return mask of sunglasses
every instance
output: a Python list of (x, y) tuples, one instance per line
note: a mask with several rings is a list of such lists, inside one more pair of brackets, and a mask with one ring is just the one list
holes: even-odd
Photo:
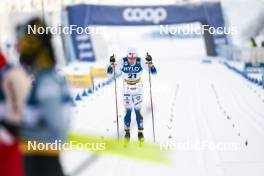
[(135, 54), (137, 53), (128, 53), (128, 56), (132, 57), (137, 55)]

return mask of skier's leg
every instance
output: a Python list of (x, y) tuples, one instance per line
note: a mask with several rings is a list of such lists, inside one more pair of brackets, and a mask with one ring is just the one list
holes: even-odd
[(130, 130), (131, 116), (132, 109), (126, 109), (126, 113), (124, 117), (124, 126), (125, 132), (129, 132)]
[(143, 117), (141, 113), (142, 101), (142, 94), (136, 94), (133, 96), (134, 108), (136, 116), (136, 119), (138, 127), (139, 130), (143, 130)]
[(124, 117), (124, 121), (125, 137), (124, 146), (125, 148), (128, 144), (130, 140), (130, 126), (131, 120), (132, 104), (132, 96), (130, 94), (126, 93), (124, 93), (124, 104), (126, 111), (126, 113)]
[(126, 111), (126, 113), (124, 117), (124, 127), (126, 132), (129, 132), (130, 130), (131, 117), (132, 107), (132, 96), (129, 94), (125, 93), (124, 96), (124, 104)]
[(143, 142), (144, 141), (143, 130), (143, 117), (141, 113), (142, 101), (142, 94), (137, 94), (133, 96), (134, 106), (135, 113), (136, 115), (136, 119), (138, 127), (138, 138), (140, 142)]
[(127, 146), (130, 141), (130, 131), (131, 115), (132, 110), (131, 108), (127, 108), (126, 111), (126, 113), (124, 119), (124, 127), (125, 131), (124, 142), (124, 147), (128, 147)]
[(141, 113), (141, 109), (139, 109), (135, 108), (134, 111), (135, 109), (136, 118), (138, 129), (139, 130), (143, 131), (143, 117)]
[(137, 119), (138, 131), (138, 138), (140, 142), (143, 142), (144, 141), (143, 128), (144, 130), (143, 125), (143, 117), (140, 111), (140, 109), (136, 109), (135, 107), (136, 121)]

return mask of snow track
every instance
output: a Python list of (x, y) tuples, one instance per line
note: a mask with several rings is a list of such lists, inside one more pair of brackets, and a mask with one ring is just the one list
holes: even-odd
[[(187, 143), (194, 146), (205, 142), (212, 145), (225, 144), (232, 144), (236, 148), (229, 148), (225, 150), (214, 150), (207, 146), (201, 149), (189, 148), (178, 148), (174, 150), (172, 154), (173, 162), (170, 166), (150, 163), (144, 161), (121, 158), (117, 156), (103, 155), (99, 156), (87, 165), (78, 175), (83, 176), (91, 175), (110, 176), (133, 176), (131, 175), (144, 176), (148, 175), (155, 176), (165, 175), (168, 176), (180, 175), (185, 176), (232, 176), (236, 175), (243, 176), (261, 176), (264, 172), (264, 100), (264, 90), (255, 86), (233, 72), (229, 70), (223, 65), (216, 61), (209, 63), (203, 63), (198, 60), (173, 60), (173, 58), (156, 61), (155, 63), (158, 69), (158, 75), (152, 77), (153, 83), (153, 96), (155, 111), (155, 120), (156, 140), (160, 143)], [(116, 131), (114, 97), (114, 91), (113, 84), (100, 90), (92, 97), (87, 98), (80, 102), (72, 111), (76, 113), (72, 127), (73, 131), (90, 134), (95, 134), (103, 136), (116, 136)], [(148, 75), (146, 72), (143, 78), (144, 86), (144, 108), (143, 112), (145, 129), (145, 136), (147, 142), (153, 142), (152, 132), (151, 115), (149, 111), (149, 104)], [(67, 172), (71, 171), (92, 155), (84, 152), (67, 152), (63, 157), (63, 161)], [(123, 136), (122, 119), (124, 112), (122, 98), (122, 80), (118, 79), (118, 96), (120, 112), (120, 125), (121, 133)], [(132, 119), (132, 141), (137, 140), (137, 131), (134, 113)]]

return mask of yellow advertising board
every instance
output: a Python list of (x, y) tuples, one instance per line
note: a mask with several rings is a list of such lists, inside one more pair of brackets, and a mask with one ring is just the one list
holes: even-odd
[(103, 68), (91, 68), (90, 74), (68, 74), (64, 77), (66, 77), (66, 79), (71, 86), (75, 88), (92, 88), (94, 83), (94, 78), (108, 78), (107, 69)]
[(67, 76), (66, 74), (66, 79), (70, 85), (74, 87), (75, 88), (86, 88), (93, 87), (93, 80), (90, 74), (68, 74)]
[(108, 69), (102, 68), (93, 68), (92, 67), (91, 72), (92, 77), (97, 78), (107, 78), (108, 77), (107, 70)]

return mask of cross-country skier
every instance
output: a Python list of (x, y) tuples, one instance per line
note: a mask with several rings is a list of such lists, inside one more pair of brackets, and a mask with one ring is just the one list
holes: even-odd
[(130, 142), (130, 131), (131, 115), (133, 108), (136, 114), (136, 118), (138, 129), (138, 139), (141, 143), (144, 142), (143, 129), (143, 117), (141, 113), (141, 109), (142, 105), (143, 97), (142, 98), (143, 85), (141, 81), (141, 77), (143, 69), (149, 71), (153, 74), (156, 74), (156, 69), (152, 63), (152, 57), (147, 53), (146, 62), (139, 57), (135, 48), (129, 48), (127, 51), (127, 56), (122, 59), (121, 61), (116, 64), (116, 61), (114, 55), (110, 57), (110, 65), (107, 70), (108, 74), (113, 74), (114, 70), (117, 73), (122, 73), (123, 81), (123, 98), (124, 104), (126, 111), (124, 118), (125, 138), (125, 142)]

